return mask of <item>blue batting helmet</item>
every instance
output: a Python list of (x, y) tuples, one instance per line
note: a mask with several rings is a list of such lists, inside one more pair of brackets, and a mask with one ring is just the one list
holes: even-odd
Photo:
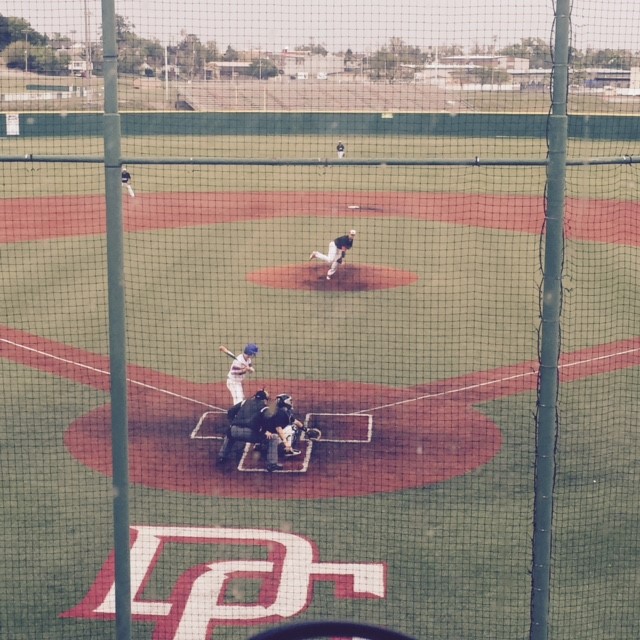
[(254, 356), (258, 354), (259, 350), (258, 346), (254, 343), (250, 343), (245, 346), (244, 350), (244, 354), (251, 356)]

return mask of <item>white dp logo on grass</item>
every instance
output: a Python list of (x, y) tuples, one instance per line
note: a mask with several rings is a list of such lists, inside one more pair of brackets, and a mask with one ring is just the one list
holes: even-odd
[[(157, 621), (153, 636), (154, 640), (209, 640), (218, 626), (245, 626), (278, 622), (297, 615), (310, 606), (313, 598), (314, 581), (334, 581), (336, 598), (386, 598), (386, 565), (382, 563), (344, 563), (320, 562), (316, 544), (301, 536), (277, 531), (254, 529), (160, 526), (133, 526), (131, 530), (131, 555), (132, 617), (134, 621)], [(154, 574), (168, 550), (176, 545), (225, 545), (261, 547), (249, 554), (260, 558), (215, 560), (190, 567), (179, 576), (166, 600), (159, 600), (144, 594), (150, 585), (158, 581)], [(82, 602), (61, 616), (72, 618), (114, 619), (115, 614), (114, 557), (111, 553)], [(234, 588), (242, 579), (257, 583), (257, 593), (252, 602), (236, 601), (241, 590)]]

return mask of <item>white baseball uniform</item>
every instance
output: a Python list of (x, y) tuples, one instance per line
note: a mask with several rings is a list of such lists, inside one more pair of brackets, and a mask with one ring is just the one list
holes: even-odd
[(243, 388), (243, 383), (244, 377), (248, 372), (247, 367), (252, 367), (252, 358), (243, 353), (236, 357), (233, 361), (227, 376), (226, 385), (232, 395), (233, 403), (234, 405), (244, 400), (245, 396)]
[(337, 238), (329, 243), (328, 254), (324, 254), (318, 251), (313, 251), (308, 259), (317, 259), (330, 264), (329, 270), (327, 274), (327, 279), (331, 279), (333, 275), (342, 261), (343, 253), (352, 248), (354, 240), (356, 234), (355, 230), (351, 230), (348, 235), (341, 236)]

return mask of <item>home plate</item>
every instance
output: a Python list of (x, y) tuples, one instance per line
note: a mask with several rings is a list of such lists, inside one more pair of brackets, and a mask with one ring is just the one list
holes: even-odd
[[(295, 457), (289, 458), (281, 456), (279, 462), (284, 466), (283, 470), (277, 473), (303, 473), (308, 470), (310, 458), (313, 447), (313, 441), (301, 440), (296, 447), (301, 451), (301, 455)], [(245, 447), (237, 469), (244, 472), (266, 472), (266, 461), (261, 453), (255, 450), (253, 444), (248, 443)]]

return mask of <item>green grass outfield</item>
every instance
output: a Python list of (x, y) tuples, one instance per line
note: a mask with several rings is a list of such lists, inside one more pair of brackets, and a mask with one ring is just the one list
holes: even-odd
[[(541, 237), (515, 228), (511, 212), (496, 209), (497, 228), (479, 227), (469, 210), (467, 224), (396, 212), (295, 209), (299, 192), (432, 192), (540, 195), (544, 184), (544, 169), (466, 169), (167, 167), (148, 165), (133, 170), (137, 199), (124, 199), (125, 219), (160, 214), (145, 208), (145, 198), (159, 192), (185, 192), (181, 212), (193, 209), (190, 192), (211, 192), (211, 208), (219, 207), (215, 191), (289, 191), (292, 208), (275, 217), (210, 223), (202, 210), (202, 224), (127, 232), (125, 246), (129, 363), (194, 385), (223, 384), (229, 362), (216, 350), (221, 342), (235, 349), (253, 339), (263, 348), (251, 389), (261, 380), (331, 380), (405, 390), (407, 400), (419, 394), (413, 389), (487, 372), (485, 383), (497, 384), (506, 369), (537, 359)], [(207, 637), (241, 640), (273, 623), (320, 619), (348, 619), (390, 627), (422, 639), (527, 638), (529, 622), (536, 395), (533, 389), (484, 397), (481, 387), (467, 391), (466, 401), (498, 428), (503, 441), (496, 457), (465, 474), (419, 488), (333, 499), (279, 500), (277, 483), (296, 483), (295, 474), (273, 477), (274, 500), (226, 498), (131, 485), (131, 525), (266, 529), (300, 536), (316, 545), (318, 563), (385, 565), (384, 598), (347, 597), (334, 578), (315, 581), (304, 610), (289, 618), (242, 624), (217, 623)], [(113, 621), (106, 615), (59, 617), (87, 597), (112, 549), (112, 480), (74, 459), (64, 441), (72, 422), (110, 401), (107, 390), (94, 382), (108, 348), (105, 242), (101, 235), (78, 236), (73, 226), (65, 237), (1, 245), (0, 325), (80, 349), (71, 357), (51, 363), (58, 375), (28, 364), (48, 360), (46, 343), (24, 354), (21, 364), (6, 355), (17, 347), (0, 340), (2, 514), (0, 576), (0, 635), (13, 639), (114, 638)], [(640, 634), (637, 603), (638, 519), (638, 359), (618, 368), (615, 353), (597, 348), (640, 336), (638, 276), (640, 248), (627, 242), (638, 223), (620, 203), (616, 208), (623, 223), (617, 242), (567, 238), (565, 263), (563, 349), (567, 354), (588, 352), (593, 372), (561, 385), (551, 618), (554, 639), (635, 640)], [(419, 282), (411, 286), (363, 292), (290, 291), (248, 283), (246, 274), (267, 267), (299, 262), (352, 225), (360, 232), (346, 265), (387, 265), (417, 273)], [(136, 602), (172, 602), (177, 617), (195, 567), (222, 561), (267, 559), (265, 549), (239, 544), (188, 544), (173, 541), (165, 547)], [(102, 169), (84, 164), (0, 164), (6, 197), (89, 194), (100, 192)], [(628, 202), (638, 197), (625, 167), (571, 169), (570, 195)], [(279, 585), (264, 575), (239, 574), (230, 581), (221, 606), (264, 604)], [(416, 421), (395, 425), (399, 450), (414, 448), (420, 420), (453, 432), (458, 425), (445, 400), (413, 412)], [(267, 141), (235, 140), (240, 155), (312, 157), (330, 144), (329, 140), (295, 140), (269, 151)], [(229, 155), (233, 140), (199, 140), (167, 141), (166, 153)], [(168, 622), (135, 615), (133, 638), (173, 638)], [(127, 155), (162, 155), (162, 140), (148, 147), (126, 146)], [(71, 142), (50, 140), (46, 153), (65, 153), (78, 148)], [(7, 229), (30, 215), (28, 205), (2, 220)], [(79, 197), (73, 204), (79, 214), (100, 215)], [(379, 488), (378, 468), (357, 469)], [(366, 154), (396, 152), (371, 146)], [(505, 147), (493, 152), (515, 155), (516, 149)], [(453, 196), (442, 205), (456, 212)], [(425, 150), (406, 148), (411, 157)]]
[[(172, 136), (160, 137), (122, 138), (122, 156), (150, 164), (130, 165), (135, 185), (141, 192), (186, 191), (356, 190), (361, 191), (430, 191), (538, 195), (544, 192), (545, 167), (476, 167), (471, 173), (468, 167), (425, 167), (362, 166), (338, 167), (323, 164), (326, 159), (335, 160), (335, 136)], [(347, 136), (346, 140), (348, 160), (382, 161), (391, 158), (405, 161), (448, 160), (452, 161), (495, 160), (544, 161), (547, 151), (545, 140), (533, 138), (512, 139), (362, 136)], [(5, 197), (101, 193), (104, 189), (104, 170), (101, 164), (26, 162), (3, 163), (0, 178)], [(587, 198), (618, 199), (623, 188), (625, 199), (638, 199), (636, 168), (625, 164), (568, 167), (568, 193)], [(102, 138), (8, 138), (3, 140), (2, 155), (6, 157), (26, 156), (101, 157), (103, 152)], [(569, 140), (569, 158), (574, 160), (629, 155), (637, 155), (627, 141)], [(266, 165), (158, 165), (157, 158), (239, 160), (264, 161)], [(272, 160), (318, 161), (318, 166), (268, 166)]]

